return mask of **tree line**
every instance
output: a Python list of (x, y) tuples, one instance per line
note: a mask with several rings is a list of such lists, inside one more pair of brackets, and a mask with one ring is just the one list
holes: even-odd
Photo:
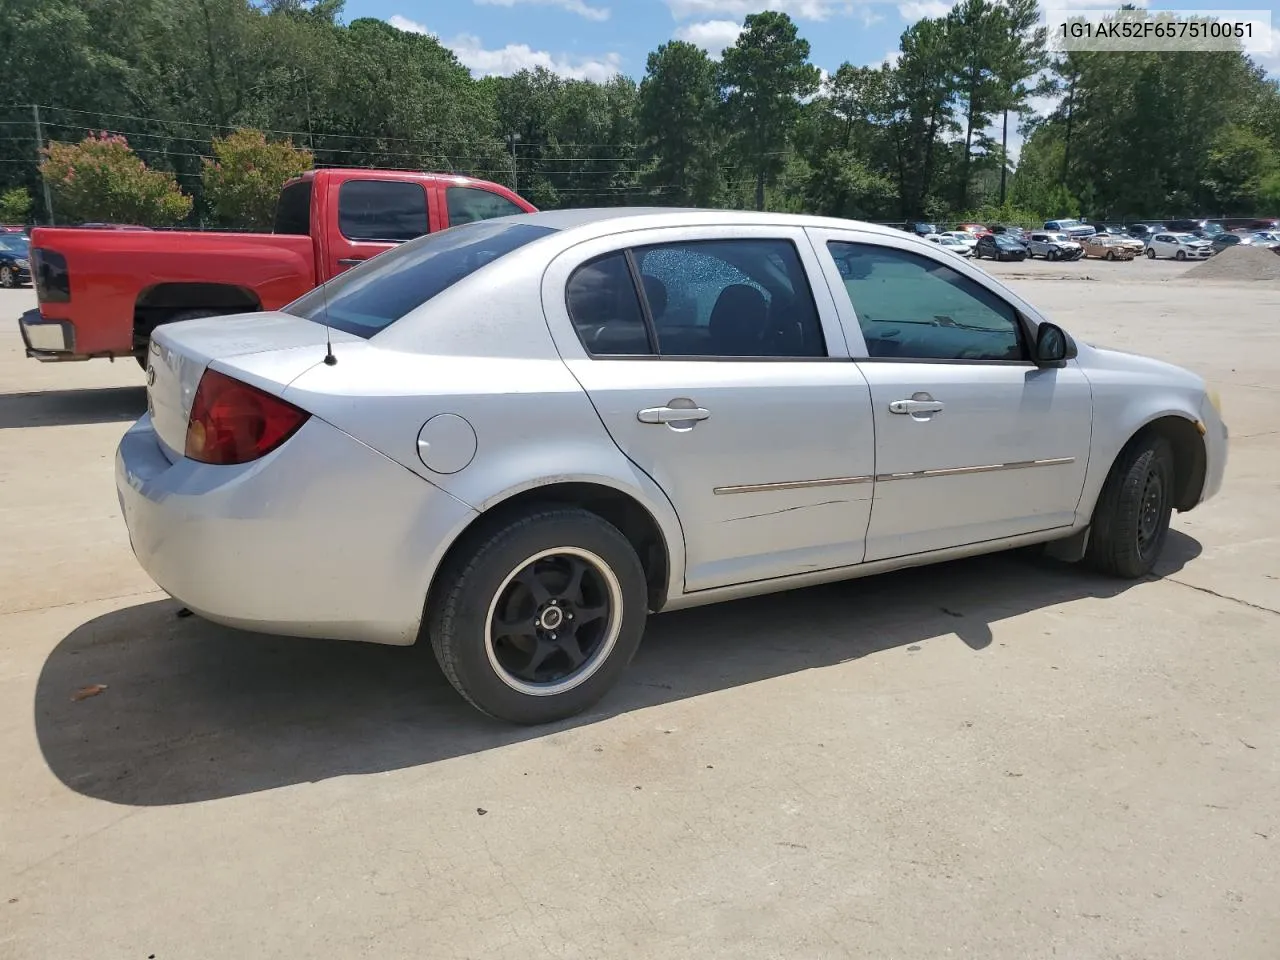
[[(265, 180), (301, 165), (384, 167), (452, 171), (504, 182), (541, 207), (655, 204), (770, 208), (885, 221), (979, 218), (1024, 221), (1067, 215), (1143, 219), (1191, 214), (1274, 215), (1280, 210), (1280, 86), (1242, 52), (1051, 54), (1035, 0), (963, 0), (942, 17), (922, 19), (902, 32), (897, 60), (869, 67), (845, 63), (826, 79), (810, 61), (810, 46), (785, 12), (747, 15), (742, 33), (717, 61), (689, 42), (671, 41), (651, 52), (640, 82), (620, 75), (601, 83), (563, 78), (543, 69), (477, 79), (436, 39), (369, 18), (341, 21), (342, 0), (0, 0), (0, 86), (11, 105), (0, 108), (0, 218), (23, 205), (39, 217), (44, 207), (31, 99), (39, 104), (46, 179), (66, 205), (65, 170), (81, 181), (79, 210), (91, 209), (79, 167), (50, 167), (62, 143), (118, 157), (122, 146), (186, 200), (156, 201), (138, 219), (253, 225), (261, 221)], [(1009, 160), (1008, 143), (1020, 133), (1026, 137), (1017, 165)], [(1031, 106), (1051, 96), (1058, 107), (1042, 118)], [(155, 192), (159, 181), (130, 172), (127, 179)]]

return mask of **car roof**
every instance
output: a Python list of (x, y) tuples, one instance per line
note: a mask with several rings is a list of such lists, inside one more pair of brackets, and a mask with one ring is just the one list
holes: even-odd
[(586, 208), (551, 210), (517, 215), (520, 221), (542, 225), (559, 231), (572, 232), (582, 238), (604, 236), (635, 229), (708, 225), (754, 225), (758, 226), (851, 228), (888, 237), (901, 237), (901, 230), (869, 222), (801, 214), (696, 208), (648, 207)]

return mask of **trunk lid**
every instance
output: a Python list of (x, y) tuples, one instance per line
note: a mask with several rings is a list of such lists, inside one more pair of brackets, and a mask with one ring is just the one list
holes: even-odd
[[(206, 368), (211, 366), (277, 396), (298, 376), (324, 360), (327, 329), (321, 324), (283, 313), (272, 312), (197, 319), (159, 326), (152, 334), (147, 367), (147, 403), (153, 426), (170, 461), (183, 457), (188, 422), (195, 394)], [(363, 344), (361, 338), (335, 329), (329, 333), (335, 346)]]

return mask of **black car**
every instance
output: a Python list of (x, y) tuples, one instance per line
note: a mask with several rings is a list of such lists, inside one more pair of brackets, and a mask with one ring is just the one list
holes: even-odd
[(1170, 221), (1166, 224), (1168, 232), (1185, 233), (1191, 233), (1197, 236), (1211, 239), (1218, 234), (1225, 232), (1221, 224), (1207, 220), (1184, 219)]
[(1160, 223), (1135, 223), (1128, 226), (1127, 231), (1130, 235), (1145, 242), (1149, 241), (1153, 236), (1171, 229)]
[(0, 234), (0, 287), (12, 288), (31, 281), (29, 258), (30, 252), (30, 242), (27, 237), (15, 234)]
[(973, 253), (975, 259), (987, 258), (999, 261), (1021, 261), (1026, 259), (1028, 254), (1028, 248), (1016, 239), (1006, 234), (997, 235), (987, 234), (980, 237)]
[(1026, 231), (1022, 227), (1005, 225), (992, 225), (988, 228), (992, 234), (1008, 236), (1018, 240), (1025, 240)]
[(907, 231), (921, 237), (931, 234), (935, 234), (939, 232), (936, 224), (925, 222), (913, 222), (908, 225)]
[(1094, 226), (1098, 235), (1123, 236), (1129, 236), (1124, 227), (1117, 224), (1107, 223), (1090, 222), (1090, 225)]

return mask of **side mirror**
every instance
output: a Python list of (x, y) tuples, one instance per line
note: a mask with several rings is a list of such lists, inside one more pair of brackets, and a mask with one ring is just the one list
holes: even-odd
[(1038, 326), (1036, 339), (1034, 361), (1039, 366), (1060, 366), (1077, 355), (1075, 344), (1066, 332), (1056, 325), (1045, 321)]

